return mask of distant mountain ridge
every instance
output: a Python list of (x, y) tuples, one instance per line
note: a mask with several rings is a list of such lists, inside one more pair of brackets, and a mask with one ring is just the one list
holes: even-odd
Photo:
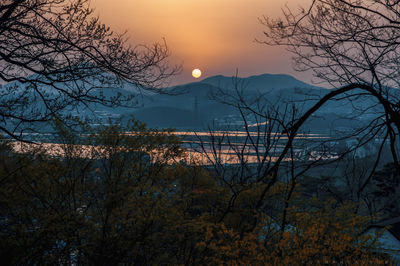
[(229, 77), (221, 75), (214, 76), (203, 79), (201, 83), (209, 84), (215, 86), (224, 88), (228, 88), (234, 86), (236, 81), (240, 85), (244, 86), (246, 90), (253, 90), (264, 91), (267, 89), (277, 89), (300, 88), (325, 89), (321, 87), (318, 87), (308, 84), (297, 79), (292, 76), (285, 74), (262, 74), (246, 77), (237, 77), (237, 78), (233, 76)]
[[(305, 95), (312, 95), (319, 97), (328, 91), (324, 88), (313, 86), (296, 79), (290, 75), (278, 74), (264, 74), (260, 75), (247, 77), (228, 77), (220, 75), (209, 77), (200, 81), (171, 87), (165, 89), (166, 94), (156, 94), (145, 98), (143, 102), (143, 109), (137, 110), (132, 113), (136, 118), (154, 127), (165, 125), (165, 117), (169, 115), (176, 118), (176, 124), (173, 119), (167, 119), (170, 123), (170, 127), (184, 127), (181, 121), (188, 121), (188, 114), (192, 114), (194, 121), (187, 123), (188, 128), (194, 125), (206, 127), (209, 124), (221, 124), (238, 123), (239, 116), (238, 111), (233, 107), (222, 103), (215, 98), (222, 92), (228, 94), (235, 93), (235, 88), (239, 88), (243, 92), (246, 97), (258, 97), (262, 94), (266, 94), (273, 105), (276, 102), (282, 102), (305, 101)], [(176, 111), (176, 107), (187, 112), (180, 115)], [(158, 112), (162, 109), (162, 113)]]
[[(261, 104), (272, 105), (283, 110), (287, 104), (296, 106), (300, 113), (306, 111), (330, 91), (326, 88), (314, 86), (301, 81), (289, 75), (281, 74), (263, 74), (246, 77), (228, 77), (220, 75), (209, 77), (199, 81), (171, 87), (164, 89), (169, 94), (155, 94), (144, 99), (142, 109), (132, 112), (133, 116), (153, 127), (164, 126), (167, 120), (170, 127), (186, 128), (201, 127), (205, 128), (210, 124), (222, 127), (229, 125), (240, 125), (242, 121), (238, 110), (217, 100), (214, 96), (220, 94), (219, 99), (229, 101), (229, 94), (236, 93), (236, 88), (243, 94), (244, 98), (251, 100), (260, 100)], [(331, 125), (343, 127), (346, 123), (350, 127), (358, 124), (358, 121), (349, 122), (343, 121), (342, 116), (353, 114), (354, 110), (353, 105), (366, 109), (376, 103), (371, 97), (359, 97), (351, 103), (344, 101), (331, 101), (324, 105), (316, 114), (315, 122), (309, 124), (309, 130), (324, 130)], [(363, 119), (371, 114), (365, 113)], [(178, 108), (182, 112), (177, 112)]]
[[(125, 120), (133, 117), (147, 124), (151, 127), (162, 128), (169, 127), (183, 129), (196, 129), (205, 128), (211, 124), (223, 127), (231, 124), (240, 125), (241, 119), (237, 109), (216, 99), (215, 95), (226, 101), (230, 100), (228, 96), (236, 92), (235, 88), (238, 88), (246, 99), (260, 100), (262, 104), (271, 105), (280, 108), (284, 108), (286, 104), (295, 105), (302, 111), (307, 110), (330, 90), (305, 83), (289, 75), (281, 74), (263, 74), (246, 77), (230, 77), (219, 75), (205, 78), (199, 81), (161, 89), (161, 93), (142, 91), (131, 84), (121, 83), (118, 87), (99, 89), (91, 91), (92, 95), (103, 95), (107, 97), (114, 97), (120, 95), (135, 95), (131, 107), (107, 107), (94, 103), (89, 103), (86, 107), (83, 104), (64, 110), (65, 114), (82, 118), (99, 119), (104, 123), (119, 118)], [(352, 114), (353, 107), (344, 101), (331, 101), (320, 109), (317, 115), (320, 115), (322, 120), (312, 126), (323, 128), (328, 121), (343, 114)], [(363, 108), (374, 105), (374, 101), (369, 98), (358, 98), (352, 103)], [(6, 90), (7, 85), (2, 85), (0, 90)]]

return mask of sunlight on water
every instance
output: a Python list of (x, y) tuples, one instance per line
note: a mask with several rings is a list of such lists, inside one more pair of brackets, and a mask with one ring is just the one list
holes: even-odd
[[(248, 163), (253, 164), (258, 163), (263, 160), (273, 162), (277, 160), (280, 152), (282, 152), (284, 145), (280, 145), (276, 144), (268, 150), (259, 143), (260, 147), (255, 150), (256, 145), (250, 145), (244, 146), (240, 143), (231, 143), (222, 145), (214, 149), (211, 141), (183, 141), (184, 144), (188, 144), (183, 155), (178, 158), (170, 159), (166, 163), (183, 162), (189, 164), (212, 165), (217, 163), (222, 164), (235, 164)], [(96, 159), (104, 158), (109, 156), (109, 150), (102, 146), (43, 143), (36, 144), (13, 141), (11, 145), (14, 151), (18, 153), (43, 154), (48, 156)], [(303, 150), (299, 148), (294, 148), (294, 160), (307, 160), (334, 159), (338, 157), (331, 154), (324, 154), (314, 151), (303, 156)], [(163, 152), (159, 150), (155, 150), (148, 153), (153, 162), (160, 162), (164, 156)], [(175, 132), (174, 134), (184, 136), (210, 136), (207, 132)], [(226, 134), (233, 136), (241, 136), (245, 134), (241, 132), (228, 132), (218, 131), (214, 134), (222, 136)], [(304, 134), (299, 137), (301, 138), (313, 139), (328, 138), (317, 134)], [(284, 157), (283, 161), (289, 161), (293, 159)], [(123, 152), (127, 150), (121, 146), (120, 151)], [(136, 133), (130, 132), (124, 133), (133, 135)]]

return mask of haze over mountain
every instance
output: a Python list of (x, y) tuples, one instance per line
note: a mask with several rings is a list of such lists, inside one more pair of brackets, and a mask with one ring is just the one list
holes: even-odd
[[(241, 118), (237, 109), (221, 102), (235, 103), (231, 95), (236, 95), (238, 90), (249, 102), (260, 99), (260, 104), (273, 105), (277, 108), (285, 108), (287, 104), (296, 106), (300, 112), (307, 110), (329, 91), (324, 88), (311, 85), (298, 80), (291, 76), (282, 74), (276, 75), (267, 74), (242, 78), (228, 77), (219, 75), (207, 78), (200, 81), (165, 89), (166, 94), (156, 94), (143, 98), (142, 107), (132, 112), (133, 116), (153, 127), (173, 127), (187, 129), (205, 128), (210, 124), (222, 127), (230, 125), (242, 125)], [(351, 126), (348, 121), (344, 120), (340, 117), (354, 112), (352, 105), (345, 101), (331, 101), (317, 113), (313, 122), (307, 123), (311, 130), (322, 130), (327, 127), (355, 126), (359, 123), (353, 120)], [(359, 107), (374, 106), (373, 99), (360, 97), (354, 100), (353, 104)]]
[[(296, 106), (301, 112), (306, 110), (330, 90), (308, 84), (287, 75), (265, 74), (243, 78), (228, 77), (220, 75), (206, 78), (197, 82), (166, 88), (157, 93), (140, 89), (131, 84), (121, 83), (118, 88), (94, 89), (92, 95), (103, 95), (107, 97), (114, 97), (118, 95), (135, 95), (130, 103), (131, 107), (106, 107), (99, 104), (90, 103), (86, 106), (80, 105), (65, 109), (63, 113), (85, 119), (92, 120), (97, 117), (103, 123), (119, 118), (126, 120), (133, 117), (145, 123), (151, 127), (161, 128), (170, 127), (184, 130), (191, 129), (203, 129), (212, 124), (220, 128), (230, 125), (242, 125), (241, 117), (237, 109), (224, 103), (234, 103), (233, 96), (240, 92), (243, 97), (250, 102), (258, 99), (260, 104), (272, 105), (276, 108), (284, 109), (287, 104)], [(349, 126), (349, 121), (340, 121), (342, 116), (354, 112), (352, 105), (345, 101), (331, 101), (318, 112), (314, 122), (309, 123), (310, 130), (321, 130), (329, 126), (338, 127)], [(369, 98), (359, 97), (353, 101), (353, 105), (364, 108), (376, 104)], [(41, 107), (40, 99), (35, 97), (36, 110)], [(4, 95), (8, 85), (3, 85), (0, 89)], [(353, 121), (351, 126), (357, 125), (358, 121)], [(372, 109), (371, 116), (377, 110)], [(57, 98), (57, 92), (53, 96)], [(49, 90), (45, 92), (52, 94)]]
[(246, 78), (242, 78), (228, 77), (220, 75), (207, 78), (203, 79), (200, 83), (208, 84), (226, 89), (231, 88), (235, 85), (235, 82), (244, 87), (245, 91), (258, 91), (262, 92), (267, 90), (276, 89), (304, 88), (323, 89), (320, 87), (316, 87), (309, 84), (303, 82), (289, 75), (283, 74), (264, 74), (260, 75), (252, 76)]

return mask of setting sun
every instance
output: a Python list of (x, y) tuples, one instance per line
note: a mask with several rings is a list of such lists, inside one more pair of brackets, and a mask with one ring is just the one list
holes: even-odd
[(202, 74), (200, 69), (194, 69), (192, 72), (192, 76), (197, 79), (198, 78), (200, 78)]

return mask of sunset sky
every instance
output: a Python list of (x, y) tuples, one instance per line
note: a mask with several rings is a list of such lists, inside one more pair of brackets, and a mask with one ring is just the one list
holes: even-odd
[(131, 44), (160, 42), (164, 37), (172, 54), (170, 60), (172, 64), (180, 64), (184, 67), (182, 73), (171, 80), (171, 85), (194, 81), (191, 73), (194, 68), (200, 68), (203, 74), (202, 78), (219, 74), (233, 76), (237, 68), (240, 76), (246, 76), (267, 73), (283, 73), (290, 74), (306, 82), (310, 82), (310, 75), (293, 71), (289, 53), (282, 48), (270, 47), (254, 42), (255, 38), (262, 39), (264, 27), (259, 23), (258, 18), (264, 15), (277, 18), (281, 13), (281, 9), (286, 4), (291, 7), (296, 8), (301, 5), (306, 6), (311, 0), (204, 0), (200, 1), (188, 0), (94, 0), (90, 2), (103, 22), (119, 32), (127, 31)]

